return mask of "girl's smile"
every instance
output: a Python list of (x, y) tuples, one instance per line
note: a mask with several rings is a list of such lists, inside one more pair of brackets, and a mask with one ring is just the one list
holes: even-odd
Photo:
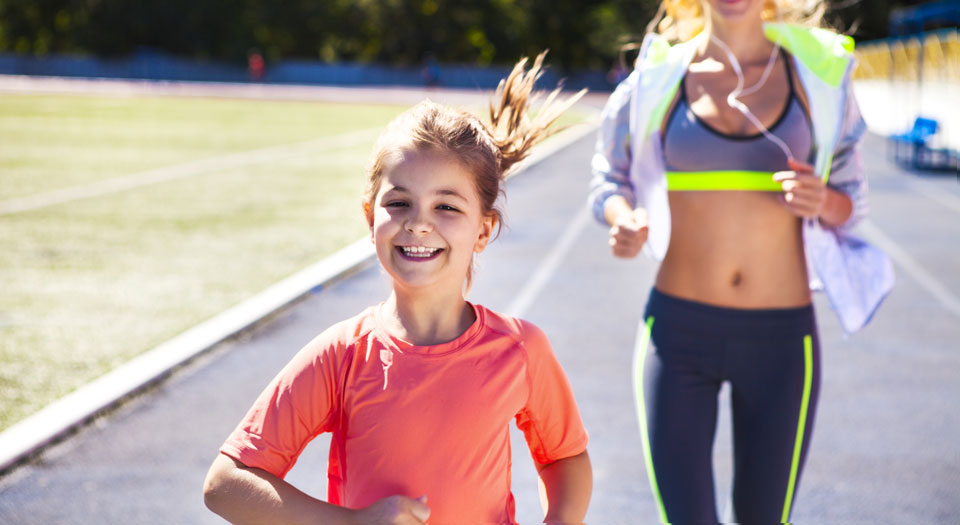
[(442, 248), (430, 248), (422, 246), (398, 246), (396, 249), (400, 252), (403, 257), (412, 261), (422, 261), (431, 260), (437, 257), (443, 250)]

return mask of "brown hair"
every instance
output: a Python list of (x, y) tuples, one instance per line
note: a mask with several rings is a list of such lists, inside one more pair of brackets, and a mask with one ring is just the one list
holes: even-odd
[[(671, 41), (685, 42), (697, 35), (704, 27), (702, 0), (662, 0), (659, 10), (647, 28), (647, 32), (656, 31)], [(761, 17), (766, 21), (781, 19), (785, 22), (815, 27), (821, 25), (825, 7), (824, 0), (765, 0)]]
[(473, 174), (483, 213), (496, 215), (498, 229), (502, 222), (502, 212), (494, 206), (498, 197), (502, 192), (502, 183), (513, 167), (527, 156), (534, 145), (559, 130), (550, 127), (558, 117), (584, 94), (584, 90), (562, 101), (558, 99), (560, 86), (549, 94), (534, 118), (529, 117), (528, 110), (537, 97), (533, 91), (536, 82), (542, 74), (542, 64), (546, 51), (536, 57), (530, 69), (526, 70), (527, 58), (520, 59), (506, 79), (500, 81), (489, 107), (489, 123), (485, 123), (470, 113), (426, 100), (403, 113), (392, 121), (376, 142), (372, 159), (367, 170), (368, 179), (363, 199), (364, 210), (369, 224), (373, 221), (373, 201), (380, 188), (382, 176), (389, 163), (405, 152), (432, 151), (451, 154)]

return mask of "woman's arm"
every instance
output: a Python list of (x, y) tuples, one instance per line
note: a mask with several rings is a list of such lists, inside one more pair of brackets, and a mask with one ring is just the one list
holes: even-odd
[(609, 233), (610, 237), (609, 242), (613, 254), (618, 257), (625, 258), (632, 258), (637, 256), (645, 243), (648, 235), (648, 223), (646, 210), (642, 208), (633, 209), (629, 202), (622, 195), (611, 195), (604, 203), (604, 218), (611, 227)]
[(850, 218), (853, 211), (853, 203), (850, 196), (827, 186), (821, 178), (814, 173), (814, 169), (812, 165), (791, 160), (787, 162), (792, 171), (777, 172), (773, 179), (781, 183), (783, 190), (782, 200), (787, 208), (797, 216), (807, 218), (817, 218), (825, 225), (831, 227), (838, 227), (846, 223)]
[(537, 464), (540, 482), (541, 503), (545, 511), (544, 523), (582, 523), (586, 514), (592, 491), (592, 469), (587, 450), (582, 453), (547, 464)]
[(629, 124), (630, 102), (638, 76), (635, 71), (618, 86), (609, 99), (603, 111), (594, 154), (591, 163), (592, 176), (588, 201), (597, 220), (611, 226), (609, 243), (615, 257), (632, 258), (638, 255), (647, 238), (647, 216), (644, 209), (633, 210), (636, 196), (629, 174), (631, 158), (631, 142)]
[(597, 222), (604, 222), (606, 203), (611, 197), (619, 196), (630, 202), (635, 202), (636, 198), (629, 175), (631, 158), (630, 145), (631, 140), (629, 126), (630, 102), (638, 74), (634, 72), (618, 86), (609, 98), (601, 114), (601, 121), (598, 131), (594, 154), (591, 160), (591, 176), (588, 201)]
[(824, 205), (819, 216), (820, 222), (828, 226), (836, 228), (846, 224), (852, 215), (853, 207), (852, 199), (846, 194), (826, 186), (826, 195)]
[(415, 524), (424, 523), (430, 513), (424, 500), (416, 500), (400, 496), (385, 498), (364, 509), (353, 510), (328, 503), (311, 497), (280, 478), (261, 469), (251, 468), (221, 453), (213, 463), (207, 475), (204, 485), (204, 501), (207, 507), (231, 523), (259, 523), (282, 524), (322, 523), (327, 524), (376, 523), (390, 523)]

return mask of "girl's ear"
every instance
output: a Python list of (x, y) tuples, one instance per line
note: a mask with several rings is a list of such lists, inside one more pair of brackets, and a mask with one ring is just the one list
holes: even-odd
[(373, 222), (372, 207), (371, 202), (363, 202), (362, 204), (364, 216), (368, 223), (368, 225), (372, 231), (373, 226)]
[(483, 219), (481, 226), (481, 231), (474, 248), (474, 252), (478, 253), (482, 252), (490, 241), (497, 225), (497, 217), (495, 213), (488, 213)]
[(370, 239), (371, 243), (375, 244), (376, 242), (374, 237), (373, 228), (373, 222), (372, 207), (371, 202), (363, 202), (362, 205), (364, 216), (368, 223), (370, 234)]

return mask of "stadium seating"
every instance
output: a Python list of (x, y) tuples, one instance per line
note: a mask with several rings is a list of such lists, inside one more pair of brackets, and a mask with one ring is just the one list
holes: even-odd
[(945, 148), (933, 147), (932, 140), (940, 128), (938, 121), (934, 119), (925, 117), (917, 117), (914, 122), (912, 128), (904, 132), (888, 136), (888, 151), (892, 150), (894, 159), (897, 164), (917, 169), (957, 169), (958, 152)]

